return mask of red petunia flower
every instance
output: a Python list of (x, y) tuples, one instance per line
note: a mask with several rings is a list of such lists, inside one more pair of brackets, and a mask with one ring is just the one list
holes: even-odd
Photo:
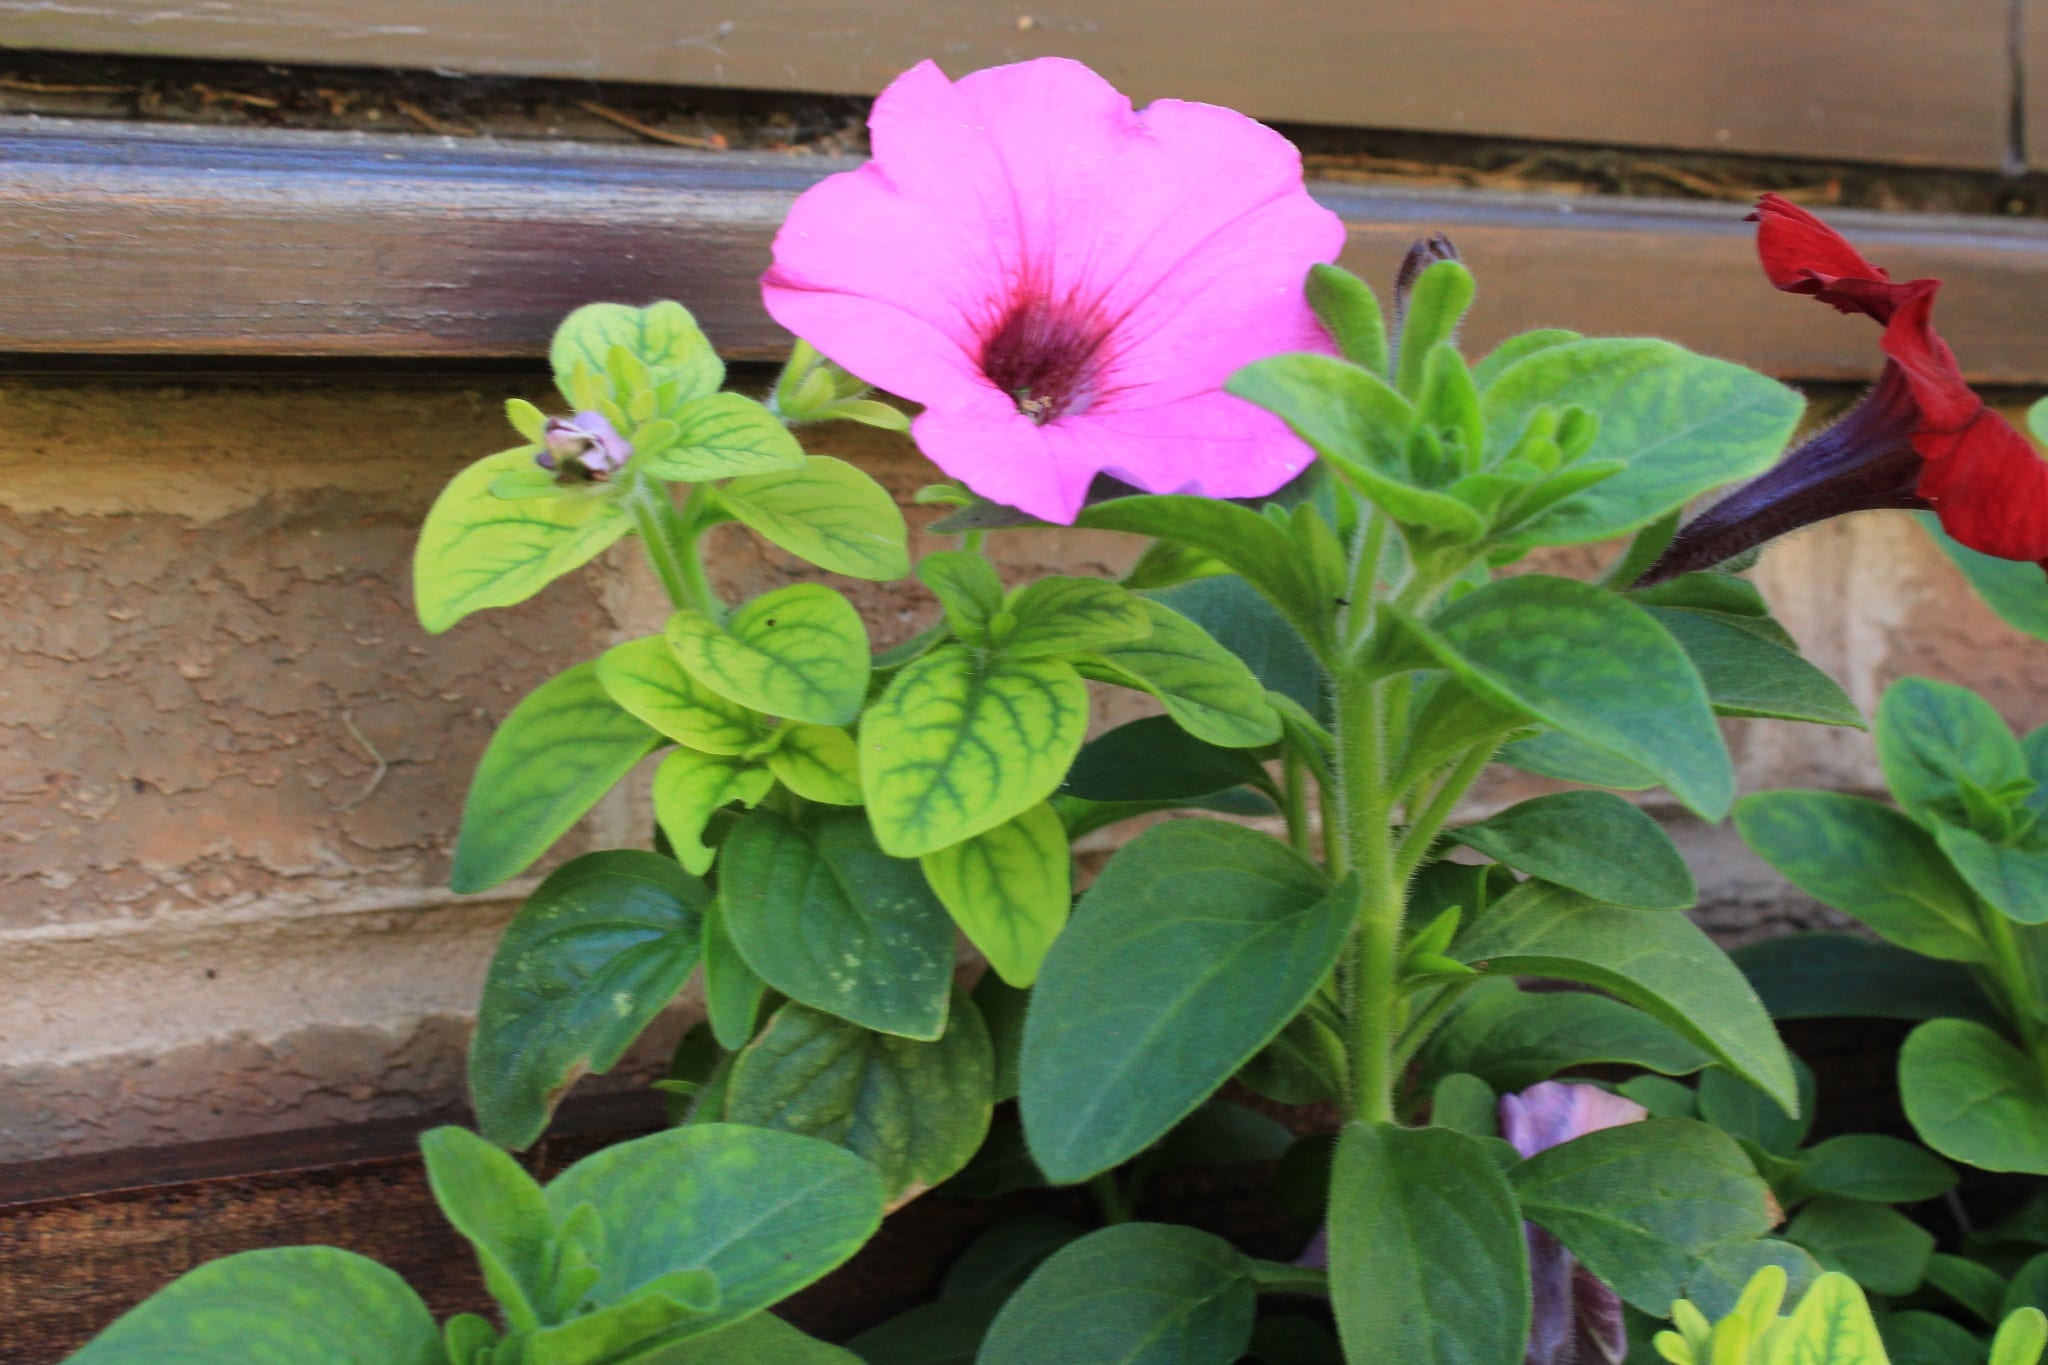
[(1986, 405), (1964, 380), (1955, 356), (1930, 321), (1939, 280), (1894, 281), (1820, 219), (1774, 194), (1765, 194), (1750, 219), (1759, 223), (1758, 248), (1765, 273), (1778, 289), (1814, 297), (1845, 313), (1861, 313), (1885, 326), (1880, 346), (1888, 360), (1876, 388), (1839, 422), (1790, 452), (1779, 464), (1683, 528), (1641, 585), (1708, 567), (1788, 531), (1846, 512), (1884, 508), (1934, 510), (1947, 534), (1965, 546), (1996, 557), (2048, 564), (2048, 465), (2023, 433)]

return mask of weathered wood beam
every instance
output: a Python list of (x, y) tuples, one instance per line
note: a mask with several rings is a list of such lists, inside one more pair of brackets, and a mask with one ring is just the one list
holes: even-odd
[[(756, 284), (776, 228), (795, 194), (845, 163), (800, 156), (700, 154), (545, 143), (478, 142), (420, 137), (139, 128), (40, 120), (0, 125), (0, 352), (164, 356), (538, 357), (555, 322), (573, 306), (595, 299), (681, 298), (734, 358), (772, 358), (787, 342), (761, 311)], [(1452, 234), (1482, 280), (1470, 338), (1481, 345), (1528, 326), (1557, 325), (1598, 333), (1656, 333), (1796, 379), (1864, 379), (1878, 364), (1869, 326), (1771, 291), (1760, 278), (1740, 205), (1321, 185), (1315, 192), (1351, 224), (1347, 264), (1380, 280), (1412, 237), (1440, 228)], [(1829, 216), (1893, 273), (1946, 279), (1939, 319), (1974, 380), (2022, 386), (2048, 380), (2048, 222), (1840, 211)]]

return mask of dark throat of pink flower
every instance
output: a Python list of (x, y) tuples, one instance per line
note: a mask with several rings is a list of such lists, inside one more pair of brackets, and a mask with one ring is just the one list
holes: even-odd
[(983, 330), (979, 366), (990, 383), (1011, 397), (1019, 411), (1041, 426), (1085, 411), (1106, 394), (1113, 322), (1092, 305), (1068, 299), (1061, 300), (1027, 283), (1019, 286)]
[(1644, 587), (1688, 573), (1705, 570), (1789, 532), (1849, 512), (1880, 509), (1925, 509), (1929, 504), (1914, 492), (1924, 463), (1910, 440), (1922, 417), (1899, 366), (1888, 362), (1878, 385), (1843, 418), (1794, 449), (1767, 473), (1748, 483), (1681, 528), (1659, 559), (1633, 586)]

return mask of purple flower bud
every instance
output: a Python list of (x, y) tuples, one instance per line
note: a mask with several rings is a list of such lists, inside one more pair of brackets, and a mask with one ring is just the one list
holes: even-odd
[(582, 411), (569, 418), (556, 417), (548, 419), (543, 434), (543, 450), (535, 456), (535, 463), (544, 469), (557, 472), (563, 480), (603, 481), (626, 464), (633, 454), (632, 446), (601, 412)]
[[(1615, 1292), (1582, 1267), (1555, 1237), (1532, 1224), (1525, 1224), (1532, 1284), (1532, 1321), (1524, 1365), (1619, 1365), (1628, 1352), (1621, 1303)], [(1524, 1158), (1594, 1131), (1638, 1121), (1648, 1117), (1644, 1107), (1592, 1085), (1546, 1082), (1500, 1098), (1502, 1133)]]

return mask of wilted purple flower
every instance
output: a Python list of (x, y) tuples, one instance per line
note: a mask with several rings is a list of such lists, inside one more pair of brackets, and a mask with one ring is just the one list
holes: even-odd
[[(1532, 1283), (1533, 1314), (1525, 1365), (1620, 1365), (1628, 1353), (1621, 1301), (1614, 1291), (1592, 1276), (1549, 1232), (1525, 1222)], [(1545, 1082), (1499, 1100), (1503, 1135), (1524, 1158), (1588, 1133), (1642, 1120), (1649, 1115), (1641, 1105), (1589, 1084)]]
[(543, 450), (535, 456), (535, 463), (544, 469), (593, 481), (603, 481), (626, 464), (633, 454), (633, 448), (602, 413), (582, 410), (571, 417), (549, 417), (543, 432)]

